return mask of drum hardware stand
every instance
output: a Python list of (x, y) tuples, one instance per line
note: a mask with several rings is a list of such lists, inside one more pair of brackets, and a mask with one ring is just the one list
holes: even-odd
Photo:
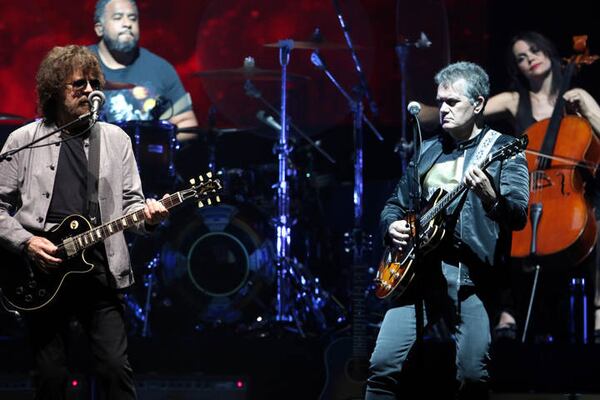
[(149, 262), (147, 263), (146, 268), (148, 271), (144, 277), (144, 285), (146, 288), (146, 295), (142, 319), (143, 323), (141, 337), (145, 338), (149, 337), (149, 316), (151, 309), (151, 302), (152, 298), (153, 288), (155, 284), (156, 275), (155, 271), (160, 261), (160, 254), (156, 254), (154, 258)]
[[(146, 263), (146, 267), (147, 272), (143, 275), (143, 284), (146, 289), (143, 307), (138, 303), (135, 298), (127, 294), (125, 298), (126, 305), (132, 310), (134, 319), (142, 323), (140, 337), (147, 338), (151, 336), (149, 320), (152, 305), (151, 305), (153, 290), (156, 283), (156, 275), (155, 271), (160, 262), (160, 255), (158, 252), (150, 261)], [(136, 332), (138, 326), (136, 322), (135, 328)]]
[[(537, 255), (537, 231), (539, 222), (542, 215), (543, 207), (543, 203), (533, 203), (530, 207), (530, 218), (532, 222), (532, 237), (531, 241), (530, 254), (533, 259)], [(521, 342), (525, 343), (527, 333), (529, 325), (533, 304), (537, 288), (537, 285), (539, 276), (540, 266), (539, 262), (536, 262), (535, 269), (534, 278), (529, 301), (527, 313), (522, 335)]]
[[(281, 121), (281, 115), (279, 111), (263, 97), (261, 92), (257, 89), (255, 85), (249, 79), (245, 81), (244, 88), (247, 96), (258, 99)], [(288, 119), (288, 124), (296, 134), (305, 140), (332, 164), (336, 163), (335, 159), (334, 159), (305, 133), (295, 124)], [(278, 130), (280, 130), (281, 124), (280, 124)]]
[(288, 159), (290, 152), (288, 140), (287, 97), (287, 67), (289, 63), (291, 52), (294, 46), (292, 39), (279, 40), (279, 61), (282, 69), (281, 88), (281, 111), (280, 115), (281, 129), (278, 143), (276, 149), (278, 160), (277, 205), (278, 213), (275, 221), (276, 233), (276, 310), (275, 321), (280, 322), (295, 322), (302, 336), (304, 336), (296, 314), (292, 306), (288, 285), (284, 286), (284, 282), (287, 283), (291, 272), (290, 247), (291, 234), (290, 229), (290, 196), (287, 178), (288, 166)]
[(216, 114), (217, 110), (215, 106), (211, 105), (208, 111), (208, 125), (207, 146), (208, 152), (207, 156), (208, 160), (208, 170), (216, 174), (216, 141), (218, 134), (215, 128), (216, 124)]
[[(323, 306), (323, 298), (319, 288), (317, 279), (308, 279), (302, 274), (300, 264), (296, 259), (291, 257), (290, 250), (292, 222), (290, 216), (290, 197), (288, 175), (293, 167), (289, 165), (289, 156), (292, 149), (289, 143), (288, 134), (291, 124), (287, 116), (287, 69), (294, 44), (293, 39), (279, 40), (279, 61), (282, 68), (281, 89), (281, 110), (278, 114), (282, 123), (278, 142), (275, 148), (278, 160), (278, 181), (274, 186), (277, 190), (276, 194), (277, 204), (277, 216), (273, 219), (276, 232), (276, 278), (275, 321), (282, 329), (286, 325), (293, 324), (297, 333), (302, 337), (306, 336), (303, 324), (307, 312), (312, 312), (322, 326), (323, 318), (320, 310)], [(251, 82), (247, 81), (245, 87), (252, 97), (259, 98), (273, 110), (272, 106), (264, 100), (258, 91), (252, 91)], [(300, 134), (332, 162), (335, 162), (303, 133)]]

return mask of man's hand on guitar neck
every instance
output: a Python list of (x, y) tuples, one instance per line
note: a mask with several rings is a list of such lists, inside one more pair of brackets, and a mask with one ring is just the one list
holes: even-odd
[(410, 226), (406, 220), (400, 220), (392, 223), (388, 228), (388, 233), (391, 239), (393, 244), (401, 250), (406, 246), (410, 231)]
[(34, 236), (26, 243), (26, 252), (28, 257), (45, 270), (58, 268), (62, 260), (59, 258), (54, 257), (58, 249), (51, 241), (43, 237), (38, 236)]
[(468, 170), (465, 175), (465, 182), (468, 188), (474, 192), (481, 200), (484, 205), (488, 208), (491, 208), (496, 202), (498, 198), (493, 186), (488, 177), (480, 168), (474, 167)]
[[(169, 216), (169, 212), (163, 204), (158, 201), (154, 199), (146, 199), (146, 204), (144, 208), (144, 213), (147, 225), (156, 225), (163, 221)], [(164, 194), (163, 199), (169, 196), (169, 194)]]

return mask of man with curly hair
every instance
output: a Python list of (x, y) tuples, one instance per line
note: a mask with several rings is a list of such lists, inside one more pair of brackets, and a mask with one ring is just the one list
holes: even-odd
[[(136, 209), (144, 209), (145, 221), (137, 223), (134, 229), (142, 233), (168, 216), (168, 212), (163, 205), (155, 200), (145, 200), (129, 136), (118, 127), (101, 121), (94, 124), (84, 115), (90, 111), (89, 95), (92, 91), (102, 89), (105, 81), (97, 59), (87, 47), (72, 45), (53, 48), (42, 61), (37, 74), (38, 107), (43, 118), (17, 129), (9, 137), (2, 152), (19, 148), (72, 121), (78, 122), (13, 155), (12, 159), (0, 163), (0, 246), (29, 259), (32, 265), (49, 273), (60, 269), (64, 261), (58, 254), (56, 245), (42, 234), (55, 227), (67, 216), (79, 214), (98, 224), (108, 222)], [(30, 334), (35, 362), (35, 377), (36, 399), (65, 399), (67, 378), (66, 351), (71, 320), (76, 319), (87, 335), (94, 358), (102, 399), (136, 399), (135, 388), (127, 353), (127, 338), (123, 312), (123, 290), (134, 283), (127, 246), (122, 233), (117, 233), (86, 251), (86, 261), (95, 264), (91, 272), (66, 279), (56, 298), (42, 309), (23, 314)]]

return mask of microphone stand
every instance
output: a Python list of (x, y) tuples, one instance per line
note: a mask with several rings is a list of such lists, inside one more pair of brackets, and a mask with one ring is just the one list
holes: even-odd
[[(7, 160), (10, 161), (12, 158), (12, 156), (22, 151), (47, 138), (64, 129), (66, 129), (88, 118), (92, 117), (96, 113), (91, 112), (87, 112), (76, 119), (55, 129), (47, 134), (40, 137), (24, 145), (14, 149), (6, 151), (0, 155), (0, 162)], [(92, 125), (95, 124), (96, 121), (93, 121)]]
[[(413, 171), (412, 178), (409, 185), (409, 206), (408, 215), (414, 215), (414, 221), (408, 221), (411, 226), (411, 233), (413, 236), (413, 242), (414, 250), (412, 254), (412, 266), (413, 270), (418, 270), (420, 243), (420, 233), (421, 229), (419, 216), (421, 209), (421, 189), (418, 166), (419, 166), (421, 157), (421, 132), (420, 123), (417, 114), (411, 112), (413, 123), (413, 139), (414, 151), (412, 159), (408, 164), (409, 169)], [(421, 352), (422, 344), (424, 337), (424, 301), (422, 296), (418, 296), (415, 302), (416, 328), (416, 334), (417, 352), (415, 356), (419, 364), (423, 364), (424, 360)]]
[[(537, 254), (537, 239), (538, 225), (542, 215), (543, 209), (543, 203), (533, 203), (530, 207), (530, 214), (529, 214), (532, 225), (532, 237), (530, 247), (530, 254), (533, 259)], [(537, 284), (539, 276), (540, 266), (539, 262), (536, 262), (535, 269), (534, 278), (531, 291), (526, 318), (521, 339), (521, 343), (525, 343), (534, 300), (537, 288)]]
[(368, 102), (371, 111), (373, 115), (378, 115), (378, 108), (371, 95), (371, 92), (369, 88), (360, 62), (350, 36), (350, 30), (343, 17), (338, 0), (333, 0), (334, 5), (339, 22), (353, 59), (357, 73), (359, 77), (361, 89), (365, 92), (363, 94)]
[(407, 122), (407, 101), (406, 97), (407, 91), (407, 63), (410, 52), (410, 47), (421, 48), (425, 48), (431, 45), (426, 35), (422, 31), (420, 40), (412, 42), (406, 39), (395, 47), (395, 51), (399, 61), (401, 80), (401, 136), (399, 141), (396, 145), (394, 151), (400, 155), (402, 166), (402, 171), (405, 171), (407, 166), (407, 162), (413, 143), (407, 143), (407, 136), (406, 128)]

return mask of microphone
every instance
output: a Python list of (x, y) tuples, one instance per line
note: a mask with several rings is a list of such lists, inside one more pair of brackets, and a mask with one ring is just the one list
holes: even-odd
[(319, 69), (324, 70), (326, 70), (326, 67), (324, 62), (321, 58), (320, 55), (316, 52), (312, 52), (310, 59), (313, 64)]
[(258, 119), (265, 124), (275, 130), (280, 131), (281, 131), (281, 125), (271, 116), (266, 114), (264, 110), (259, 110), (256, 115), (257, 119)]
[(411, 101), (408, 105), (407, 108), (408, 112), (414, 117), (417, 117), (421, 110), (421, 104), (415, 101)]
[(432, 43), (424, 32), (421, 32), (420, 35), (419, 39), (414, 44), (416, 48), (427, 48), (431, 46), (433, 44)]
[(98, 118), (99, 111), (103, 105), (105, 101), (105, 96), (102, 92), (98, 90), (94, 90), (89, 94), (88, 99), (91, 105), (91, 109), (90, 109), (92, 121), (95, 122)]

